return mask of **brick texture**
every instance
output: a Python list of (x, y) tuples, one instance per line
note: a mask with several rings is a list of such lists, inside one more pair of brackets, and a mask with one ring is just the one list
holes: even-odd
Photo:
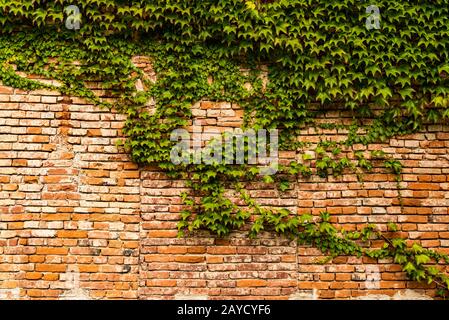
[[(249, 240), (245, 232), (237, 232), (225, 239), (218, 239), (205, 233), (189, 238), (177, 238), (176, 226), (182, 206), (179, 194), (186, 189), (184, 182), (168, 179), (164, 173), (150, 167), (138, 168), (115, 143), (120, 137), (125, 117), (113, 111), (100, 109), (78, 98), (62, 96), (56, 92), (42, 90), (31, 92), (0, 86), (0, 298), (33, 299), (171, 299), (179, 298), (240, 299), (330, 299), (410, 297), (410, 292), (419, 298), (434, 297), (434, 286), (407, 281), (399, 267), (388, 260), (377, 262), (366, 258), (340, 257), (326, 264), (318, 263), (323, 257), (319, 251), (267, 233), (254, 240)], [(281, 193), (257, 181), (249, 186), (249, 193), (265, 206), (286, 207), (295, 212), (319, 214), (324, 209), (332, 213), (332, 221), (349, 230), (359, 229), (368, 223), (375, 223), (385, 229), (389, 221), (398, 223), (401, 235), (420, 242), (426, 247), (449, 253), (449, 126), (429, 125), (420, 133), (393, 139), (387, 143), (367, 146), (356, 145), (343, 152), (381, 150), (402, 161), (404, 168), (402, 187), (403, 209), (398, 200), (395, 178), (377, 163), (372, 173), (365, 175), (363, 184), (350, 172), (338, 178), (333, 177), (294, 181), (290, 190)], [(239, 107), (231, 104), (204, 101), (194, 105), (193, 114), (207, 130), (215, 127), (220, 132), (240, 126), (243, 114)], [(338, 130), (310, 130), (303, 130), (301, 139), (315, 144), (323, 135), (337, 141), (346, 135)], [(350, 115), (337, 109), (328, 112), (321, 120), (325, 122), (349, 121)], [(301, 152), (282, 152), (280, 156), (285, 162), (301, 158)], [(139, 57), (136, 64), (148, 72), (153, 72), (146, 59)], [(100, 93), (99, 84), (90, 85)], [(229, 198), (238, 198), (229, 190)]]

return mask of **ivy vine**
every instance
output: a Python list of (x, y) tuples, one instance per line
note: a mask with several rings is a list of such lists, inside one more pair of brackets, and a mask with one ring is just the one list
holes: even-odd
[[(170, 160), (170, 151), (175, 143), (169, 140), (173, 130), (187, 125), (192, 118), (191, 105), (203, 99), (236, 103), (245, 110), (245, 128), (275, 128), (280, 130), (280, 147), (284, 150), (304, 150), (307, 143), (297, 140), (301, 130), (310, 126), (323, 129), (341, 128), (349, 133), (343, 142), (334, 142), (323, 139), (314, 147), (314, 158), (305, 152), (302, 159), (281, 167), (277, 176), (263, 176), (263, 181), (283, 191), (289, 190), (292, 179), (306, 179), (313, 175), (324, 178), (353, 171), (363, 183), (363, 173), (374, 169), (374, 161), (383, 161), (385, 169), (395, 174), (400, 192), (401, 163), (381, 152), (347, 154), (352, 145), (387, 141), (390, 137), (420, 131), (426, 123), (446, 121), (449, 116), (449, 23), (449, 4), (448, 0), (376, 1), (381, 13), (380, 29), (365, 28), (367, 2), (357, 0), (278, 0), (274, 1), (224, 0), (157, 0), (149, 1), (77, 0), (78, 15), (66, 10), (72, 1), (0, 0), (0, 79), (3, 84), (26, 90), (47, 89), (59, 90), (63, 94), (83, 97), (101, 107), (114, 108), (128, 116), (123, 132), (127, 136), (123, 144), (135, 162), (143, 165), (156, 164), (171, 177), (185, 179), (192, 191), (181, 195), (186, 206), (178, 225), (181, 236), (203, 228), (219, 236), (224, 236), (250, 223), (250, 236), (254, 237), (264, 229), (297, 239), (301, 243), (313, 244), (331, 258), (340, 255), (368, 256), (375, 258), (393, 258), (412, 280), (435, 283), (441, 296), (448, 297), (449, 277), (436, 265), (449, 262), (446, 256), (399, 238), (391, 238), (370, 224), (360, 232), (348, 232), (332, 225), (325, 211), (318, 220), (310, 215), (297, 216), (285, 209), (274, 210), (261, 207), (245, 192), (245, 183), (261, 178), (258, 167), (248, 165), (228, 165), (224, 163), (175, 165)], [(333, 105), (352, 112), (353, 124), (319, 124), (314, 120)], [(158, 79), (154, 84), (130, 60), (137, 55), (150, 56)], [(92, 81), (100, 81), (114, 101), (99, 98), (87, 86)], [(23, 77), (20, 72), (58, 80), (61, 86), (49, 85)], [(225, 193), (230, 187), (239, 193), (246, 206), (242, 208), (226, 197)], [(364, 244), (374, 239), (383, 240), (382, 248), (368, 249)], [(80, 27), (68, 31), (65, 21), (75, 18)], [(151, 98), (157, 103), (153, 114), (146, 105)], [(135, 85), (140, 78), (146, 89), (138, 92)], [(393, 234), (397, 226), (390, 225)]]

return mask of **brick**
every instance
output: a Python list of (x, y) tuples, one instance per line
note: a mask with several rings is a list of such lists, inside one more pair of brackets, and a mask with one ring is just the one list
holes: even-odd
[(12, 94), (14, 90), (14, 89), (10, 87), (0, 86), (0, 94)]
[(54, 230), (32, 230), (31, 233), (32, 236), (35, 237), (50, 238), (55, 237), (56, 233), (56, 231)]
[(176, 262), (185, 263), (200, 263), (205, 261), (205, 257), (201, 256), (193, 256), (188, 255), (184, 256), (176, 256), (175, 259)]
[(42, 280), (47, 281), (55, 281), (59, 280), (59, 274), (57, 273), (46, 273), (48, 274), (44, 274)]
[(68, 249), (63, 247), (61, 248), (53, 247), (55, 248), (47, 247), (38, 247), (36, 251), (36, 254), (41, 255), (65, 255), (68, 253)]
[(79, 265), (78, 268), (80, 272), (90, 273), (94, 273), (99, 271), (99, 266), (97, 265)]
[(30, 297), (40, 297), (44, 296), (44, 290), (34, 289), (31, 289), (27, 290), (27, 295)]
[(178, 232), (174, 230), (152, 230), (148, 232), (148, 237), (157, 238), (172, 238), (177, 236)]
[[(279, 238), (269, 231), (254, 240), (249, 240), (245, 231), (235, 233), (224, 239), (217, 239), (204, 232), (178, 239), (176, 226), (181, 211), (185, 209), (177, 195), (187, 189), (184, 181), (171, 180), (154, 166), (140, 167), (114, 146), (127, 117), (112, 110), (102, 110), (79, 98), (62, 96), (57, 92), (38, 90), (30, 93), (0, 85), (0, 272), (1, 288), (20, 289), (21, 298), (58, 298), (66, 289), (72, 268), (80, 272), (80, 286), (91, 298), (172, 299), (179, 292), (216, 299), (287, 299), (292, 296), (305, 294), (315, 298), (346, 299), (369, 294), (395, 295), (399, 290), (420, 288), (431, 297), (435, 294), (433, 288), (406, 280), (400, 268), (388, 259), (380, 260), (351, 257), (338, 257), (324, 265), (318, 264), (324, 257), (318, 250)], [(394, 175), (387, 173), (381, 161), (373, 161), (373, 172), (364, 176), (364, 184), (359, 183), (355, 174), (348, 172), (341, 177), (298, 179), (287, 192), (280, 192), (258, 181), (248, 183), (249, 193), (262, 205), (290, 208), (293, 212), (318, 214), (325, 209), (332, 214), (332, 221), (346, 230), (359, 230), (368, 223), (374, 223), (384, 230), (389, 221), (397, 222), (400, 231), (393, 234), (417, 241), (426, 247), (449, 253), (448, 210), (449, 172), (447, 160), (449, 141), (449, 126), (437, 125), (412, 135), (401, 136), (386, 142), (367, 146), (357, 145), (342, 152), (353, 160), (352, 150), (383, 150), (394, 158), (401, 159), (404, 169), (401, 194), (403, 208), (399, 202)], [(201, 101), (195, 104), (192, 113), (202, 124), (208, 135), (240, 126), (245, 111), (236, 105), (225, 102)], [(301, 131), (300, 141), (318, 142), (323, 137), (340, 142), (347, 134), (342, 130), (315, 130), (307, 128)], [(318, 119), (318, 123), (338, 122), (352, 123), (352, 115), (335, 107)], [(311, 146), (299, 151), (283, 151), (280, 155), (285, 164), (312, 150)], [(137, 58), (137, 65), (154, 78), (147, 59)], [(100, 82), (87, 83), (99, 94), (107, 95)], [(243, 206), (238, 197), (227, 189), (226, 197)], [(379, 278), (379, 283), (370, 283), (369, 278)], [(383, 242), (373, 241), (372, 246), (380, 246)], [(378, 285), (379, 289), (370, 289), (369, 284)]]
[(266, 280), (252, 279), (245, 279), (243, 280), (238, 280), (237, 283), (237, 287), (263, 287), (267, 285), (267, 281)]
[(224, 260), (223, 257), (217, 256), (208, 256), (207, 258), (206, 256), (207, 262), (207, 263), (214, 264), (219, 263), (223, 263)]
[(43, 103), (47, 103), (52, 104), (57, 102), (57, 98), (56, 97), (48, 96), (44, 96), (41, 98), (41, 102)]
[(218, 108), (218, 104), (216, 102), (204, 101), (202, 102), (201, 103), (201, 109), (214, 109)]
[(60, 238), (87, 238), (88, 233), (86, 231), (74, 230), (61, 230), (57, 232), (57, 237)]
[(67, 268), (67, 265), (61, 264), (53, 264), (48, 263), (44, 264), (37, 264), (35, 268), (36, 271), (39, 272), (65, 272)]
[(237, 252), (236, 248), (234, 247), (225, 247), (217, 246), (215, 247), (208, 247), (207, 249), (207, 253), (212, 254), (226, 254), (224, 255), (231, 254), (236, 254)]
[(43, 274), (39, 272), (27, 272), (25, 276), (26, 279), (29, 280), (37, 280), (42, 278), (43, 276)]
[(14, 159), (12, 162), (12, 166), (17, 167), (26, 167), (28, 164), (28, 160), (24, 159)]
[(428, 183), (410, 183), (409, 185), (408, 183), (408, 188), (412, 190), (439, 190), (440, 188), (438, 184)]
[(185, 247), (159, 247), (158, 250), (159, 253), (164, 254), (180, 254), (187, 253), (187, 248)]
[(177, 285), (177, 281), (175, 280), (161, 280), (157, 279), (159, 280), (151, 280), (147, 281), (146, 285), (150, 287), (174, 287)]

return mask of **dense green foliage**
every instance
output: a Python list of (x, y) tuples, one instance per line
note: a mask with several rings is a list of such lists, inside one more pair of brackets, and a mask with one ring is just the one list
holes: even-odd
[[(445, 290), (449, 287), (449, 279), (433, 267), (424, 266), (431, 261), (440, 262), (444, 257), (415, 245), (409, 249), (401, 239), (385, 240), (385, 247), (376, 251), (363, 250), (356, 242), (361, 236), (334, 229), (324, 214), (321, 222), (312, 222), (306, 217), (297, 217), (285, 209), (270, 210), (259, 207), (244, 190), (244, 183), (258, 178), (259, 170), (255, 166), (216, 164), (175, 165), (170, 162), (170, 131), (186, 125), (191, 116), (190, 105), (204, 98), (237, 103), (246, 110), (246, 127), (280, 129), (281, 149), (294, 150), (307, 145), (296, 139), (301, 128), (314, 125), (314, 118), (331, 105), (352, 111), (354, 121), (350, 126), (335, 124), (349, 132), (346, 141), (335, 143), (323, 139), (315, 149), (316, 159), (304, 154), (303, 160), (281, 167), (279, 176), (264, 176), (265, 182), (276, 186), (282, 191), (288, 190), (291, 177), (340, 175), (346, 170), (352, 170), (360, 176), (373, 168), (373, 162), (381, 158), (387, 170), (395, 173), (400, 187), (401, 163), (379, 152), (371, 154), (355, 153), (352, 161), (341, 152), (355, 143), (368, 144), (419, 130), (426, 121), (444, 121), (449, 115), (449, 62), (449, 0), (375, 1), (381, 12), (380, 30), (365, 28), (367, 3), (359, 0), (288, 0), (266, 1), (222, 0), (165, 0), (143, 1), (82, 0), (76, 3), (81, 15), (74, 20), (73, 12), (65, 8), (74, 3), (65, 0), (45, 1), (32, 0), (14, 1), (0, 0), (0, 80), (6, 85), (27, 89), (50, 87), (22, 77), (15, 70), (59, 80), (63, 85), (57, 89), (64, 93), (84, 97), (101, 106), (114, 107), (128, 115), (124, 132), (127, 137), (125, 145), (134, 160), (141, 164), (157, 164), (171, 176), (188, 179), (192, 192), (183, 196), (186, 206), (179, 224), (180, 234), (204, 228), (221, 237), (251, 221), (251, 236), (272, 229), (281, 234), (297, 237), (301, 242), (312, 243), (332, 256), (340, 254), (364, 254), (379, 257), (393, 256), (412, 279), (433, 282)], [(133, 55), (151, 56), (158, 79), (153, 85), (130, 61)], [(117, 98), (110, 104), (96, 97), (85, 85), (88, 81), (102, 81), (105, 88)], [(249, 206), (243, 209), (225, 197), (225, 189), (234, 188)], [(151, 97), (157, 102), (157, 111), (152, 115), (145, 105)], [(149, 90), (136, 92), (135, 81), (140, 78)], [(68, 18), (72, 24), (79, 22), (79, 30), (68, 30), (65, 25)], [(265, 89), (261, 76), (266, 65), (269, 81)], [(385, 237), (377, 231), (370, 236)]]

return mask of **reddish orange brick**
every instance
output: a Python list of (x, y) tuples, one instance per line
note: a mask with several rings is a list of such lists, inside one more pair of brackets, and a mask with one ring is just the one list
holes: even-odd
[(430, 183), (412, 183), (408, 184), (408, 189), (413, 190), (439, 190), (440, 188), (438, 184)]
[(68, 252), (68, 248), (61, 247), (63, 248), (56, 247), (50, 248), (52, 247), (38, 247), (36, 253), (36, 254), (41, 255), (66, 255)]
[(78, 268), (80, 272), (84, 272), (89, 273), (98, 272), (99, 270), (99, 266), (97, 265), (78, 265)]
[(45, 296), (45, 292), (44, 290), (34, 289), (28, 289), (26, 292), (26, 294), (30, 297), (41, 297)]
[(44, 274), (44, 275), (42, 279), (46, 281), (57, 281), (59, 278), (60, 277), (58, 273), (48, 273)]
[(175, 246), (171, 247), (160, 247), (158, 248), (158, 252), (162, 254), (180, 254), (187, 253), (187, 248), (185, 247), (178, 247)]
[(37, 264), (35, 268), (36, 271), (41, 272), (65, 272), (67, 268), (67, 265), (63, 264), (52, 264), (48, 263), (50, 264)]
[(43, 274), (39, 272), (27, 272), (25, 276), (26, 279), (29, 280), (37, 280), (42, 278)]
[(155, 238), (175, 238), (177, 235), (179, 233), (175, 230), (150, 230), (152, 231), (148, 231), (148, 237)]
[(214, 264), (219, 263), (223, 263), (224, 260), (223, 257), (217, 256), (210, 256), (206, 257), (206, 262), (209, 263)]
[(207, 253), (212, 254), (225, 254), (223, 255), (232, 254), (236, 254), (237, 250), (235, 247), (219, 246), (215, 246), (217, 247), (208, 247), (207, 249)]
[(156, 279), (158, 280), (151, 280), (147, 281), (146, 285), (150, 287), (174, 287), (177, 285), (177, 281), (175, 280), (162, 280)]
[(14, 159), (12, 162), (12, 166), (15, 167), (26, 167), (28, 164), (28, 160), (24, 159)]
[(57, 237), (62, 238), (87, 238), (87, 233), (86, 231), (74, 230), (61, 230), (57, 232)]
[(254, 279), (245, 279), (243, 280), (238, 280), (237, 283), (237, 287), (263, 287), (267, 285), (267, 281), (266, 280)]
[(188, 255), (184, 256), (176, 256), (175, 259), (176, 262), (185, 263), (200, 263), (205, 261), (205, 257), (201, 256), (193, 256)]

